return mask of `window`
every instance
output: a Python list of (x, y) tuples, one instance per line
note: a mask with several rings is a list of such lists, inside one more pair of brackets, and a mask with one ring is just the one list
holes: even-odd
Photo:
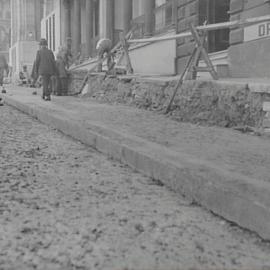
[(55, 14), (53, 14), (52, 17), (52, 50), (55, 51)]
[[(205, 21), (209, 24), (224, 22), (229, 21), (229, 16), (228, 12), (230, 7), (230, 0), (199, 0), (199, 24), (203, 24)], [(207, 39), (207, 48), (208, 52), (215, 52), (225, 50), (229, 47), (229, 29), (220, 29), (222, 30), (209, 31)]]
[(48, 48), (54, 51), (55, 51), (56, 47), (56, 42), (55, 38), (56, 32), (55, 18), (55, 14), (52, 14), (51, 16), (46, 19), (46, 38), (48, 42)]
[(172, 16), (173, 18), (172, 7), (172, 1), (170, 0), (156, 0), (155, 19), (155, 30), (158, 31), (159, 31), (172, 24), (173, 23)]
[(54, 0), (46, 0), (45, 3), (45, 7), (46, 13), (45, 15), (47, 16), (53, 11), (54, 7)]
[(47, 42), (49, 38), (49, 33), (48, 24), (48, 20), (46, 20), (46, 38)]
[(49, 41), (48, 39), (49, 43), (48, 45), (50, 49), (52, 49), (52, 21), (50, 16), (49, 18)]

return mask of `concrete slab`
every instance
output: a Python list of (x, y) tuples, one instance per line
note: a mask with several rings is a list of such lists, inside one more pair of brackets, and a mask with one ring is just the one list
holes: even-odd
[[(117, 106), (96, 103), (72, 97), (53, 97), (52, 102), (45, 102), (38, 96), (31, 95), (33, 89), (10, 87), (6, 95), (1, 95), (4, 99), (5, 103), (14, 107), (82, 142), (148, 176), (161, 181), (172, 190), (180, 193), (220, 216), (225, 218), (259, 234), (262, 238), (270, 240), (270, 171), (269, 167), (270, 157), (269, 141), (244, 135), (240, 137), (239, 133), (223, 129), (218, 131), (213, 128), (190, 127), (191, 133), (186, 132), (180, 124), (173, 121), (125, 106), (114, 112)], [(199, 143), (203, 144), (206, 132), (215, 132), (221, 136), (212, 136), (211, 145), (218, 148), (219, 152), (211, 152), (212, 156), (208, 157), (202, 154), (198, 154), (193, 146), (192, 137), (197, 136), (201, 139)], [(241, 165), (239, 160), (238, 168), (224, 164), (224, 158), (233, 159), (237, 153), (233, 152), (241, 140), (242, 149), (248, 149), (252, 155)], [(150, 130), (144, 129), (143, 122), (148, 122), (150, 117), (154, 123), (152, 132), (153, 136), (167, 129), (170, 131), (170, 125), (174, 127), (173, 134), (167, 137), (168, 142), (154, 139), (142, 135)], [(256, 166), (252, 159), (253, 155), (264, 161), (260, 168), (250, 172), (248, 167)], [(176, 136), (177, 128), (182, 135), (178, 139), (182, 143), (178, 143), (172, 136)], [(131, 121), (130, 115), (135, 119), (139, 117), (139, 121)], [(223, 138), (221, 134), (227, 132), (229, 136)], [(232, 143), (237, 136), (239, 140), (236, 144)], [(225, 151), (232, 147), (230, 155)], [(200, 150), (204, 153), (208, 146)], [(259, 176), (255, 173), (259, 171), (263, 171)], [(119, 121), (113, 121), (119, 116)], [(142, 133), (136, 132), (140, 128)], [(244, 172), (246, 168), (249, 173)]]

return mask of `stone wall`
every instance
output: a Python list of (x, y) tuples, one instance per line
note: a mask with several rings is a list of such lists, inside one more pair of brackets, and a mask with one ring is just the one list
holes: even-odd
[[(194, 23), (192, 24), (197, 25), (199, 24), (199, 0), (188, 0), (190, 1), (182, 0), (178, 0), (177, 3), (177, 24), (176, 29), (178, 34), (184, 32), (189, 31), (189, 27), (190, 23)], [(176, 42), (176, 53), (177, 57), (176, 62), (176, 71), (179, 75), (180, 74), (185, 66), (185, 64), (193, 50), (194, 46), (192, 38), (179, 38)]]
[[(243, 85), (230, 85), (212, 81), (186, 81), (183, 87), (179, 89), (176, 96), (170, 112), (170, 117), (178, 121), (188, 122), (205, 125), (214, 125), (224, 127), (247, 126), (257, 127), (261, 125), (263, 119), (265, 114), (262, 109), (262, 105), (266, 94), (252, 92), (249, 88)], [(121, 78), (111, 78), (99, 75), (91, 75), (89, 79), (88, 92), (81, 97), (86, 98), (94, 99), (100, 102), (104, 102), (112, 104), (124, 104), (144, 109), (163, 113), (166, 108), (175, 87), (176, 81), (166, 82), (155, 80), (137, 79), (125, 77)]]

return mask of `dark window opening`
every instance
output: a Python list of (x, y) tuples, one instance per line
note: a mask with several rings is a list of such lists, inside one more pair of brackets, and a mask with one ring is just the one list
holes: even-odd
[[(205, 21), (209, 24), (224, 22), (228, 22), (230, 18), (228, 12), (230, 8), (230, 0), (199, 0), (199, 24), (202, 25)], [(208, 33), (206, 46), (209, 53), (214, 52), (225, 50), (229, 47), (229, 29), (220, 29), (222, 30), (209, 31)]]
[(46, 39), (48, 42), (49, 34), (48, 36), (49, 31), (48, 26), (48, 20), (46, 20)]
[(55, 47), (55, 16), (53, 13), (52, 20), (53, 24), (52, 29), (53, 33), (52, 34), (52, 48), (54, 52), (56, 48)]
[(49, 48), (52, 49), (52, 21), (50, 16), (49, 21)]

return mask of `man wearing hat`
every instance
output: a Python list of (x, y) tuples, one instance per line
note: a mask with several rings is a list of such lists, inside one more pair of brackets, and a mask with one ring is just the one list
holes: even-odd
[(45, 39), (41, 39), (40, 42), (40, 48), (37, 52), (36, 57), (36, 67), (35, 65), (36, 70), (36, 74), (40, 75), (42, 77), (43, 91), (42, 98), (47, 101), (51, 100), (50, 93), (51, 95), (51, 77), (57, 73), (56, 68), (55, 60), (53, 52), (49, 49), (47, 47), (47, 40)]

